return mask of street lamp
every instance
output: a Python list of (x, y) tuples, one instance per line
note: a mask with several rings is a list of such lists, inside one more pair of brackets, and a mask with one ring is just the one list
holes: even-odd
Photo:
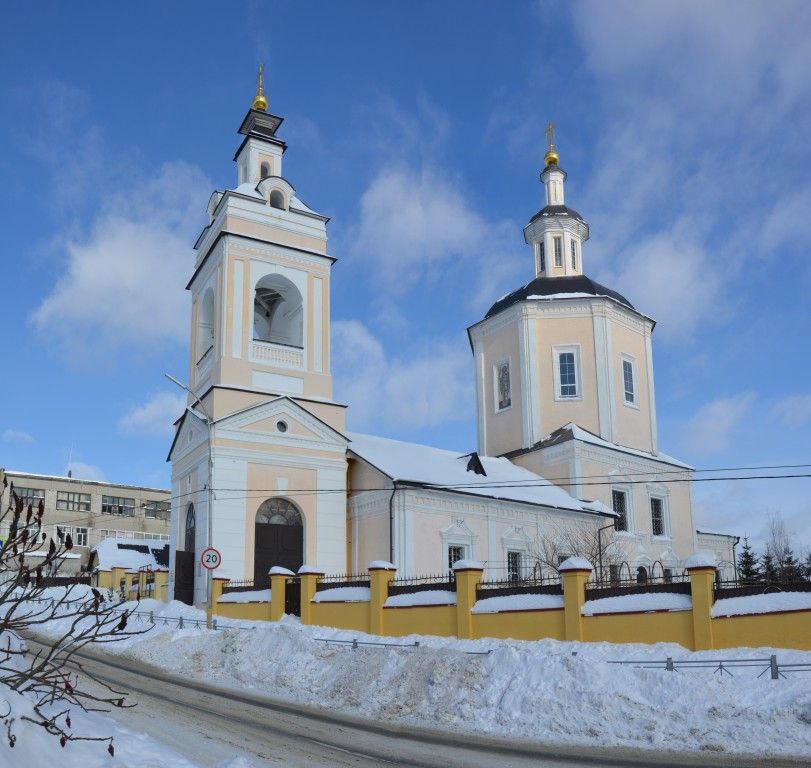
[(599, 528), (597, 532), (598, 538), (598, 546), (599, 576), (600, 584), (604, 584), (603, 561), (603, 551), (601, 535), (604, 530), (615, 528), (615, 520), (608, 525)]
[[(208, 437), (208, 474), (207, 489), (208, 493), (207, 510), (207, 547), (213, 547), (213, 526), (212, 522), (213, 510), (213, 491), (212, 487), (213, 471), (212, 438), (212, 420), (207, 412), (199, 395), (189, 387), (168, 373), (164, 373), (165, 377), (177, 386), (189, 393), (194, 399), (192, 406), (199, 405), (207, 427)], [(206, 568), (207, 615), (207, 626), (210, 626), (213, 611), (212, 594), (212, 571)]]

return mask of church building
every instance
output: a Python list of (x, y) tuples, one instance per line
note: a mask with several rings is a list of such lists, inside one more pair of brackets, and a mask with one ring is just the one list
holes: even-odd
[(212, 545), (222, 554), (221, 575), (265, 585), (269, 568), (277, 565), (296, 570), (305, 564), (333, 574), (363, 571), (372, 560), (391, 560), (402, 575), (441, 573), (460, 558), (484, 561), (489, 576), (516, 578), (553, 569), (551, 559), (572, 554), (572, 541), (605, 536), (613, 554), (606, 553), (605, 578), (645, 578), (676, 573), (696, 549), (712, 549), (725, 568), (732, 568), (734, 537), (695, 532), (690, 466), (659, 451), (651, 343), (655, 323), (620, 294), (589, 279), (584, 272), (590, 228), (583, 217), (565, 204), (565, 175), (551, 136), (543, 170), (544, 204), (524, 228), (531, 281), (495, 302), (482, 319), (468, 329), (476, 391), (477, 449), (457, 452), (345, 431), (347, 406), (334, 401), (330, 371), (330, 279), (335, 258), (328, 249), (327, 217), (306, 206), (283, 171), (286, 142), (277, 135), (283, 119), (269, 112), (260, 72), (257, 94), (239, 129), (242, 139), (234, 155), (237, 177), (235, 188), (212, 193), (208, 206), (208, 222), (195, 243), (196, 259), (187, 287), (192, 296), (188, 406), (178, 420), (168, 459), (172, 464), (171, 585), (174, 595), (199, 604), (208, 598), (200, 558), (203, 549)]

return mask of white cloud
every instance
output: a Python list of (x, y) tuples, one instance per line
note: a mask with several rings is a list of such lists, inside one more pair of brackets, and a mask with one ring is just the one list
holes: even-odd
[(4, 442), (19, 443), (34, 443), (34, 438), (29, 433), (23, 430), (8, 428), (3, 431), (2, 435), (2, 439)]
[(199, 168), (180, 162), (166, 163), (154, 176), (142, 179), (126, 189), (111, 194), (84, 237), (65, 236), (63, 246), (68, 259), (65, 272), (32, 315), (31, 319), (38, 332), (51, 344), (56, 343), (66, 356), (154, 350), (167, 344), (184, 342), (188, 332), (188, 298), (183, 288), (193, 268), (193, 252), (189, 244), (200, 222), (210, 185)]
[(749, 412), (756, 399), (756, 394), (752, 392), (745, 392), (732, 396), (719, 398), (702, 406), (684, 427), (683, 442), (688, 449), (699, 454), (720, 453), (728, 447), (732, 433)]
[(785, 397), (776, 403), (773, 408), (773, 414), (782, 420), (787, 426), (799, 427), (811, 420), (811, 394), (804, 395), (794, 395)]
[(184, 409), (186, 400), (184, 395), (167, 392), (158, 392), (150, 397), (146, 402), (131, 409), (118, 420), (118, 429), (125, 434), (137, 436), (167, 436), (171, 434), (173, 422), (181, 415)]
[(358, 320), (332, 322), (333, 348), (332, 357), (336, 397), (350, 405), (348, 417), (352, 429), (408, 428), (417, 429), (467, 419), (473, 411), (471, 359), (464, 344), (441, 342), (426, 344), (420, 349), (401, 358), (388, 355), (380, 341)]
[(105, 481), (106, 478), (103, 472), (99, 467), (79, 461), (71, 461), (68, 470), (72, 473), (72, 477), (85, 480)]

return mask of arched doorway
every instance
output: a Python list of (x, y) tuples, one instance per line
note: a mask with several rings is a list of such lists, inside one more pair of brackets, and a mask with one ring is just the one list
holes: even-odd
[(643, 566), (638, 566), (636, 574), (636, 578), (637, 584), (643, 585), (648, 583), (648, 573), (647, 569)]
[(190, 502), (187, 508), (184, 523), (184, 529), (175, 553), (175, 571), (174, 598), (189, 605), (193, 604), (196, 536), (196, 517), (194, 507)]
[(298, 507), (286, 498), (274, 497), (265, 501), (261, 504), (257, 513), (255, 527), (254, 570), (254, 585), (269, 585), (268, 571), (273, 566), (281, 566), (296, 572), (303, 563), (303, 519)]

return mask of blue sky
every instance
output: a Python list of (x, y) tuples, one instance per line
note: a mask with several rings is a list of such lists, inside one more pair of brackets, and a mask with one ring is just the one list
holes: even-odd
[[(331, 216), (333, 355), (337, 398), (350, 402), (350, 428), (462, 449), (475, 444), (471, 359), (464, 330), (498, 297), (533, 277), (533, 264), (520, 230), (540, 205), (544, 125), (555, 120), (562, 165), (568, 170), (567, 202), (588, 217), (592, 237), (582, 253), (587, 274), (621, 291), (659, 322), (654, 338), (661, 448), (704, 468), (811, 462), (810, 262), (811, 224), (811, 7), (806, 3), (293, 3), (143, 3), (134, 5), (42, 3), (7, 7), (0, 36), (0, 202), (4, 215), (2, 327), (7, 351), (0, 421), (0, 466), (62, 474), (72, 450), (75, 473), (123, 482), (167, 485), (168, 423), (179, 402), (163, 371), (186, 377), (189, 298), (183, 289), (193, 263), (192, 247), (211, 190), (235, 185), (236, 130), (252, 98), (256, 63), (266, 62), (271, 112), (285, 116), (286, 174), (307, 204)], [(700, 484), (694, 491), (700, 526), (763, 538), (770, 514), (780, 513), (799, 538), (811, 544), (811, 479)]]

